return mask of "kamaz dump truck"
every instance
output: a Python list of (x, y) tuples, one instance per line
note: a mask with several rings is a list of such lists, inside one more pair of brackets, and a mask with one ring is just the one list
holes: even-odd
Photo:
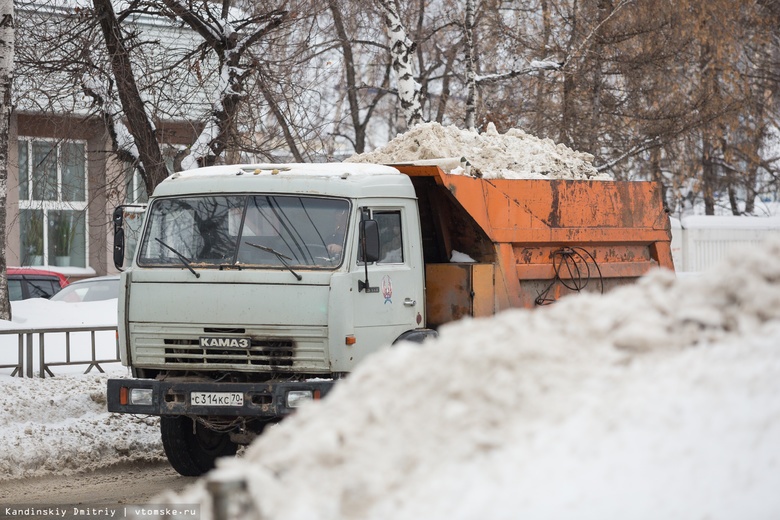
[[(172, 466), (182, 475), (199, 475), (212, 468), (217, 457), (231, 454), (306, 401), (324, 397), (333, 385), (379, 348), (404, 340), (420, 342), (436, 334), (438, 325), (467, 316), (487, 316), (506, 308), (540, 306), (575, 291), (602, 291), (633, 280), (655, 267), (672, 268), (669, 219), (662, 203), (660, 185), (647, 182), (491, 179), (449, 174), (434, 164), (378, 165), (341, 164), (238, 165), (205, 168), (171, 176), (158, 186), (149, 202), (142, 233), (130, 266), (122, 273), (118, 323), (121, 358), (134, 377), (108, 380), (108, 411), (159, 416), (164, 449)], [(121, 224), (116, 226), (115, 262), (124, 258)]]

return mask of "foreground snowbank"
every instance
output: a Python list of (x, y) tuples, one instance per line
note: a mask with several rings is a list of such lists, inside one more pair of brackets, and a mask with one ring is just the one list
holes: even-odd
[[(264, 519), (383, 519), (648, 518), (775, 518), (780, 512), (780, 372), (780, 243), (776, 240), (699, 277), (676, 280), (671, 272), (656, 272), (637, 283), (602, 296), (586, 295), (565, 298), (552, 307), (531, 311), (514, 310), (489, 319), (459, 322), (444, 329), (440, 340), (421, 346), (401, 345), (373, 355), (323, 402), (313, 404), (257, 440), (242, 459), (223, 460), (211, 478), (247, 480), (248, 500)], [(173, 502), (202, 501), (207, 518), (209, 500), (202, 483), (182, 495), (167, 498)]]

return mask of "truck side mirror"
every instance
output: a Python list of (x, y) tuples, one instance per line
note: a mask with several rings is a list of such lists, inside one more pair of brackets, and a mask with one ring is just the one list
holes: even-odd
[(378, 223), (374, 220), (361, 220), (360, 223), (360, 237), (359, 235), (361, 254), (361, 258), (365, 263), (376, 262), (379, 258), (379, 253), (380, 249)]
[(112, 217), (113, 227), (114, 232), (113, 259), (115, 267), (121, 271), (124, 263), (125, 249), (125, 236), (123, 226), (124, 211), (122, 205), (114, 209)]

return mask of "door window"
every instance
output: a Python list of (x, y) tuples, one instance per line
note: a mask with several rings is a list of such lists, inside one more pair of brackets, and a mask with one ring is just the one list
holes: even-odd
[(375, 211), (373, 217), (377, 222), (379, 230), (380, 242), (380, 254), (378, 263), (404, 263), (403, 241), (400, 211)]

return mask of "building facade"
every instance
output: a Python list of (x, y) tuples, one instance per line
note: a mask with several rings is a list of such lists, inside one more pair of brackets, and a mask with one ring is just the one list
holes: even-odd
[[(134, 169), (116, 159), (107, 129), (91, 98), (84, 92), (82, 76), (77, 67), (59, 68), (51, 63), (99, 62), (103, 44), (98, 33), (80, 33), (76, 30), (92, 4), (81, 0), (23, 0), (16, 3), (17, 62), (14, 80), (13, 110), (9, 139), (8, 189), (6, 215), (6, 259), (9, 266), (43, 267), (77, 278), (114, 273), (111, 217), (115, 206), (143, 201), (147, 195), (140, 177)], [(207, 95), (209, 79), (194, 75), (187, 67), (176, 67), (181, 57), (201, 43), (197, 35), (182, 26), (158, 17), (139, 15), (124, 22), (133, 26), (128, 29), (149, 44), (140, 47), (133, 56), (140, 89), (148, 104), (147, 111), (157, 127), (157, 135), (164, 152), (170, 154), (171, 172), (173, 164), (172, 154), (192, 143), (197, 135), (198, 121), (212, 109)]]
[[(142, 180), (135, 170), (115, 160), (107, 132), (100, 120), (47, 114), (16, 113), (12, 117), (9, 155), (6, 258), (9, 266), (47, 267), (75, 278), (114, 273), (111, 216), (117, 205), (146, 202), (146, 193)], [(191, 124), (170, 124), (165, 134), (168, 144), (172, 139), (185, 147), (195, 137)]]

